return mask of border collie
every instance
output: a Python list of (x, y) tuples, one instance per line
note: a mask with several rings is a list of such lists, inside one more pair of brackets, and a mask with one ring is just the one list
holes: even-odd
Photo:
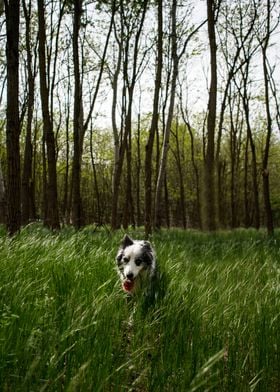
[(151, 290), (151, 286), (153, 285), (153, 281), (156, 275), (156, 262), (155, 253), (150, 243), (150, 242), (142, 240), (134, 240), (126, 234), (123, 239), (119, 248), (116, 259), (119, 275), (122, 283), (122, 287), (125, 292), (132, 295), (144, 292), (146, 293)]

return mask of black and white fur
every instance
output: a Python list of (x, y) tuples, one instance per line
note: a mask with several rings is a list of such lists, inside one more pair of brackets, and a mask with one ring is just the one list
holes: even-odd
[(117, 254), (116, 260), (119, 274), (122, 284), (123, 289), (129, 294), (135, 294), (150, 287), (156, 274), (156, 259), (155, 252), (150, 243), (150, 242), (142, 240), (134, 240), (126, 234), (123, 239)]

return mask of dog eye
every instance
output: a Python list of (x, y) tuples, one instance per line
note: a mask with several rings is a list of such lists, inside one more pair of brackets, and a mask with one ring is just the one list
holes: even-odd
[(142, 264), (142, 259), (136, 259), (135, 262), (136, 266), (140, 266), (141, 262)]
[(130, 260), (126, 257), (124, 257), (123, 260), (124, 263), (128, 263), (129, 261)]

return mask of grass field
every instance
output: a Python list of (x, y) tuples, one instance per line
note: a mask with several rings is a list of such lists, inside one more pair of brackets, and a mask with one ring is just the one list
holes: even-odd
[[(0, 391), (140, 391), (280, 391), (280, 232), (268, 240), (263, 232), (247, 231), (223, 232), (211, 235), (177, 230), (163, 231), (154, 235), (152, 241), (156, 249), (159, 263), (167, 281), (165, 297), (145, 312), (140, 299), (129, 305), (121, 289), (113, 262), (123, 232), (111, 235), (103, 231), (94, 233), (90, 227), (76, 233), (71, 229), (64, 229), (58, 234), (52, 234), (42, 227), (35, 225), (26, 228), (13, 240), (6, 237), (2, 231), (0, 238)], [(142, 237), (143, 233), (131, 231), (132, 238)]]

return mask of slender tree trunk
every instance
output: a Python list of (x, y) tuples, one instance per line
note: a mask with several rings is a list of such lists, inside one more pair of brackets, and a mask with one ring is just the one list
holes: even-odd
[(194, 150), (194, 140), (192, 130), (191, 133), (189, 128), (189, 132), (191, 136), (191, 145), (192, 165), (194, 169), (195, 177), (196, 200), (197, 220), (198, 226), (201, 230), (202, 227), (201, 218), (201, 204), (200, 187), (199, 170), (195, 161)]
[(33, 156), (32, 133), (32, 125), (34, 105), (34, 98), (35, 76), (33, 72), (32, 65), (32, 53), (30, 41), (31, 3), (30, 1), (27, 9), (25, 0), (24, 0), (23, 5), (26, 27), (26, 39), (27, 61), (28, 83), (28, 87), (27, 120), (26, 128), (25, 145), (23, 166), (22, 179), (22, 199), (21, 197), (22, 205), (22, 224), (27, 224), (31, 216), (31, 207), (34, 202), (32, 199), (33, 193), (31, 188), (32, 184), (32, 164)]
[[(130, 217), (131, 219), (132, 205), (132, 197), (131, 190), (132, 186), (131, 173), (131, 122), (132, 110), (133, 88), (132, 86), (129, 86), (128, 78), (128, 59), (130, 43), (130, 36), (126, 40), (124, 51), (123, 76), (123, 108), (122, 110), (124, 118), (124, 131), (125, 137), (123, 141), (124, 146), (124, 150), (126, 153), (126, 178), (125, 199), (125, 203), (123, 211), (123, 226), (125, 230), (128, 228)], [(128, 88), (128, 106), (126, 109), (126, 101), (127, 99), (126, 92)], [(134, 63), (136, 60), (134, 57)]]
[(196, 163), (195, 157), (195, 153), (194, 136), (193, 131), (189, 122), (187, 119), (187, 113), (184, 113), (184, 111), (182, 105), (181, 106), (181, 111), (183, 119), (183, 120), (188, 131), (190, 137), (191, 149), (191, 160), (194, 172), (195, 178), (196, 201), (196, 206), (197, 216), (198, 226), (201, 230), (202, 227), (201, 222), (201, 208), (200, 193), (199, 172), (198, 167)]
[(30, 209), (30, 216), (33, 220), (37, 219), (37, 208), (35, 194), (35, 185), (37, 180), (36, 176), (37, 176), (36, 170), (37, 164), (37, 149), (38, 131), (39, 131), (38, 127), (37, 116), (34, 122), (33, 143), (32, 141), (33, 147), (33, 154), (32, 171), (32, 180), (30, 186), (30, 191), (32, 195), (30, 198), (31, 202)]
[(53, 129), (53, 125), (51, 121), (51, 117), (49, 111), (49, 103), (48, 105), (49, 93), (47, 83), (45, 47), (46, 43), (45, 18), (44, 13), (44, 0), (38, 0), (39, 39), (39, 62), (40, 84), (41, 103), (42, 109), (44, 141), (45, 139), (47, 150), (47, 171), (48, 175), (47, 194), (47, 216), (45, 219), (45, 224), (53, 230), (60, 228), (58, 211), (57, 190), (56, 154), (55, 147), (55, 141)]
[(247, 229), (250, 225), (250, 220), (249, 205), (248, 186), (248, 159), (249, 159), (248, 155), (249, 143), (249, 138), (247, 134), (245, 147), (244, 162), (244, 220), (245, 218), (244, 224)]
[(2, 224), (6, 224), (6, 194), (4, 181), (1, 163), (0, 161), (0, 223)]
[(176, 131), (171, 134), (175, 137), (176, 152), (174, 152), (175, 159), (177, 166), (179, 179), (180, 201), (180, 213), (181, 223), (184, 229), (186, 229), (186, 217), (185, 196), (185, 188), (184, 184), (183, 167), (181, 156), (180, 144), (179, 140), (178, 129), (179, 124), (178, 123), (178, 118), (176, 121)]
[(46, 145), (44, 132), (43, 130), (42, 141), (42, 182), (43, 182), (42, 186), (42, 190), (43, 192), (41, 202), (42, 204), (43, 218), (45, 226), (48, 219), (48, 204), (47, 185), (48, 182), (47, 177), (47, 168), (46, 149)]
[(220, 173), (220, 168), (221, 164), (220, 159), (220, 149), (222, 137), (222, 132), (224, 121), (224, 117), (226, 108), (226, 104), (231, 80), (233, 76), (233, 72), (229, 72), (229, 75), (227, 81), (226, 86), (224, 90), (222, 103), (221, 105), (219, 122), (218, 127), (217, 145), (216, 154), (216, 160), (217, 186), (217, 217), (216, 219), (219, 226), (222, 226), (223, 222), (223, 219), (221, 211), (223, 210), (222, 183), (219, 173)]
[(236, 226), (237, 219), (236, 202), (236, 183), (237, 179), (236, 160), (236, 130), (235, 128), (233, 114), (232, 110), (233, 102), (232, 104), (231, 93), (228, 98), (229, 98), (230, 118), (230, 168), (231, 166), (230, 175), (230, 193), (231, 215), (231, 227), (233, 230)]
[(123, 31), (121, 34), (121, 40), (117, 39), (118, 45), (118, 55), (116, 67), (115, 71), (113, 75), (112, 86), (113, 91), (112, 106), (111, 116), (112, 118), (112, 126), (114, 142), (114, 162), (112, 184), (112, 203), (111, 226), (113, 230), (117, 229), (119, 225), (118, 209), (119, 189), (121, 173), (121, 168), (120, 155), (121, 147), (117, 124), (116, 116), (117, 110), (118, 88), (118, 81), (121, 68), (121, 62), (123, 46), (123, 41), (122, 39), (123, 35)]
[(137, 152), (136, 173), (136, 225), (139, 227), (141, 224), (141, 215), (140, 196), (140, 190), (141, 162), (141, 151), (140, 134), (140, 130), (141, 122), (140, 113), (138, 114), (137, 131)]
[[(64, 220), (65, 223), (69, 223), (70, 210), (69, 193), (69, 166), (70, 156), (69, 135), (69, 131), (70, 109), (70, 83), (68, 83), (66, 99), (65, 105), (66, 109), (65, 117), (65, 121), (66, 141), (65, 139), (66, 147), (66, 153), (64, 181), (63, 203), (62, 206), (62, 216)], [(70, 81), (70, 67), (68, 64), (68, 77)]]
[(245, 115), (246, 124), (247, 130), (247, 136), (249, 140), (251, 150), (252, 158), (252, 174), (253, 186), (254, 208), (254, 227), (258, 230), (260, 227), (260, 216), (259, 199), (258, 178), (257, 161), (255, 144), (253, 138), (250, 121), (249, 108), (249, 104), (248, 102), (246, 88), (248, 87), (244, 84), (244, 93), (242, 98)]
[(100, 225), (103, 223), (102, 220), (101, 204), (100, 199), (100, 193), (99, 189), (98, 180), (95, 162), (94, 159), (93, 149), (92, 132), (93, 132), (91, 128), (90, 148), (91, 157), (91, 161), (93, 173), (93, 181), (94, 189), (96, 197), (96, 203), (97, 209), (96, 207), (97, 213), (96, 212), (97, 218), (97, 224)]
[[(127, 119), (128, 123), (126, 125), (128, 128), (128, 132), (126, 146), (126, 161), (127, 165), (126, 188), (126, 204), (124, 214), (123, 212), (124, 218), (124, 228), (127, 228), (129, 223), (131, 223), (133, 227), (135, 227), (134, 210), (134, 206), (132, 192), (132, 153), (131, 148), (132, 150), (131, 133), (131, 109), (128, 114)], [(132, 102), (132, 96), (131, 98), (131, 104)]]
[(19, 17), (19, 12), (20, 4), (18, 0), (5, 0), (6, 31), (7, 33), (6, 54), (7, 64), (7, 107), (6, 111), (7, 115), (6, 134), (7, 160), (7, 208), (8, 212), (7, 221), (7, 228), (10, 235), (12, 235), (20, 229), (21, 221), (20, 196), (20, 152), (19, 139), (20, 133), (19, 110)]
[[(165, 173), (164, 184), (164, 203), (165, 219), (167, 228), (170, 228), (170, 207), (169, 198), (168, 185), (167, 180), (167, 176)], [(161, 225), (161, 221), (159, 222)], [(161, 219), (161, 217), (159, 218)]]
[(159, 0), (158, 3), (157, 18), (158, 22), (157, 43), (157, 55), (156, 72), (154, 92), (153, 105), (153, 109), (151, 125), (147, 142), (146, 146), (145, 163), (145, 235), (147, 239), (152, 231), (152, 202), (153, 198), (152, 193), (152, 163), (154, 140), (158, 128), (159, 106), (160, 92), (161, 86), (162, 72), (163, 50), (163, 23), (162, 4), (162, 0)]
[[(118, 207), (119, 191), (123, 165), (125, 154), (127, 151), (128, 163), (128, 170), (130, 170), (129, 155), (129, 140), (131, 133), (131, 123), (132, 107), (134, 91), (137, 75), (137, 64), (139, 52), (139, 44), (142, 31), (148, 3), (147, 0), (145, 0), (139, 17), (140, 18), (135, 36), (132, 66), (132, 75), (129, 79), (128, 72), (128, 60), (130, 35), (132, 31), (129, 27), (130, 21), (125, 20), (124, 13), (123, 2), (120, 3), (121, 9), (121, 15), (124, 19), (122, 25), (121, 39), (117, 39), (119, 46), (119, 53), (116, 70), (113, 79), (113, 93), (112, 116), (112, 121), (114, 138), (115, 150), (112, 198), (112, 205), (111, 226), (114, 231), (119, 226), (118, 217)], [(116, 125), (116, 113), (117, 93), (118, 79), (120, 71), (123, 49), (124, 51), (124, 74), (122, 116), (122, 122), (124, 119), (124, 129), (123, 134), (119, 137)], [(126, 201), (129, 206), (130, 212), (133, 215), (133, 203), (132, 199), (131, 186), (130, 189), (126, 191), (127, 199)], [(126, 96), (126, 90), (128, 90), (128, 100), (127, 111), (125, 102)], [(128, 222), (128, 216), (124, 216), (124, 225), (127, 226)], [(127, 34), (126, 43), (123, 38), (125, 34)], [(131, 178), (127, 178), (129, 184), (131, 184)], [(127, 172), (128, 177), (131, 177), (131, 173)], [(124, 41), (126, 44), (125, 49), (123, 45)], [(129, 213), (126, 209), (125, 214)], [(123, 30), (125, 25), (126, 31)]]
[(216, 114), (217, 90), (217, 67), (216, 50), (217, 52), (215, 29), (215, 0), (207, 0), (208, 29), (208, 33), (210, 48), (211, 76), (210, 88), (208, 106), (207, 131), (207, 143), (204, 167), (204, 204), (205, 202), (204, 211), (204, 225), (205, 229), (211, 231), (216, 229), (216, 208), (215, 185), (215, 162), (214, 158), (215, 148), (215, 136)]
[(266, 216), (266, 223), (267, 231), (268, 235), (273, 235), (274, 232), (273, 217), (270, 199), (269, 172), (268, 162), (269, 160), (270, 143), (272, 132), (272, 122), (270, 106), (269, 85), (269, 76), (267, 64), (267, 50), (269, 42), (270, 34), (270, 19), (271, 9), (270, 0), (267, 0), (267, 19), (266, 24), (267, 32), (262, 49), (262, 60), (264, 81), (265, 93), (265, 103), (267, 123), (267, 131), (266, 135), (265, 148), (263, 156), (262, 168), (263, 184), (263, 190), (264, 204)]
[(73, 224), (76, 229), (80, 229), (84, 224), (84, 218), (81, 194), (80, 186), (81, 184), (81, 161), (82, 157), (84, 133), (83, 124), (83, 112), (82, 89), (80, 73), (79, 56), (79, 33), (81, 21), (82, 9), (83, 0), (75, 0), (74, 5), (73, 39), (73, 52), (74, 74), (75, 81), (74, 104), (74, 120), (73, 124), (74, 128), (74, 150), (72, 170), (72, 183), (73, 189), (72, 198), (72, 218)]
[(119, 194), (120, 183), (121, 179), (122, 167), (122, 162), (121, 154), (118, 154), (118, 156), (117, 161), (115, 158), (114, 169), (113, 179), (112, 200), (112, 207), (111, 224), (112, 230), (116, 230), (119, 226), (118, 206)]
[(224, 158), (224, 160), (219, 159), (218, 171), (217, 175), (218, 177), (218, 181), (221, 187), (219, 197), (222, 202), (223, 200), (223, 203), (221, 203), (221, 208), (220, 212), (221, 222), (224, 222), (225, 227), (227, 224), (227, 212), (228, 214), (227, 206), (225, 202), (227, 194), (225, 188), (221, 185), (226, 183), (226, 178), (225, 174), (227, 166), (227, 162)]
[(173, 0), (172, 3), (171, 20), (172, 26), (171, 39), (172, 43), (171, 44), (172, 60), (173, 68), (171, 84), (170, 98), (168, 114), (166, 126), (164, 131), (164, 135), (162, 151), (159, 170), (157, 181), (155, 199), (155, 208), (154, 219), (156, 228), (160, 228), (161, 199), (161, 195), (165, 177), (166, 173), (166, 168), (169, 145), (169, 141), (174, 109), (177, 77), (178, 75), (178, 70), (179, 58), (177, 52), (177, 40), (176, 23), (177, 1)]

